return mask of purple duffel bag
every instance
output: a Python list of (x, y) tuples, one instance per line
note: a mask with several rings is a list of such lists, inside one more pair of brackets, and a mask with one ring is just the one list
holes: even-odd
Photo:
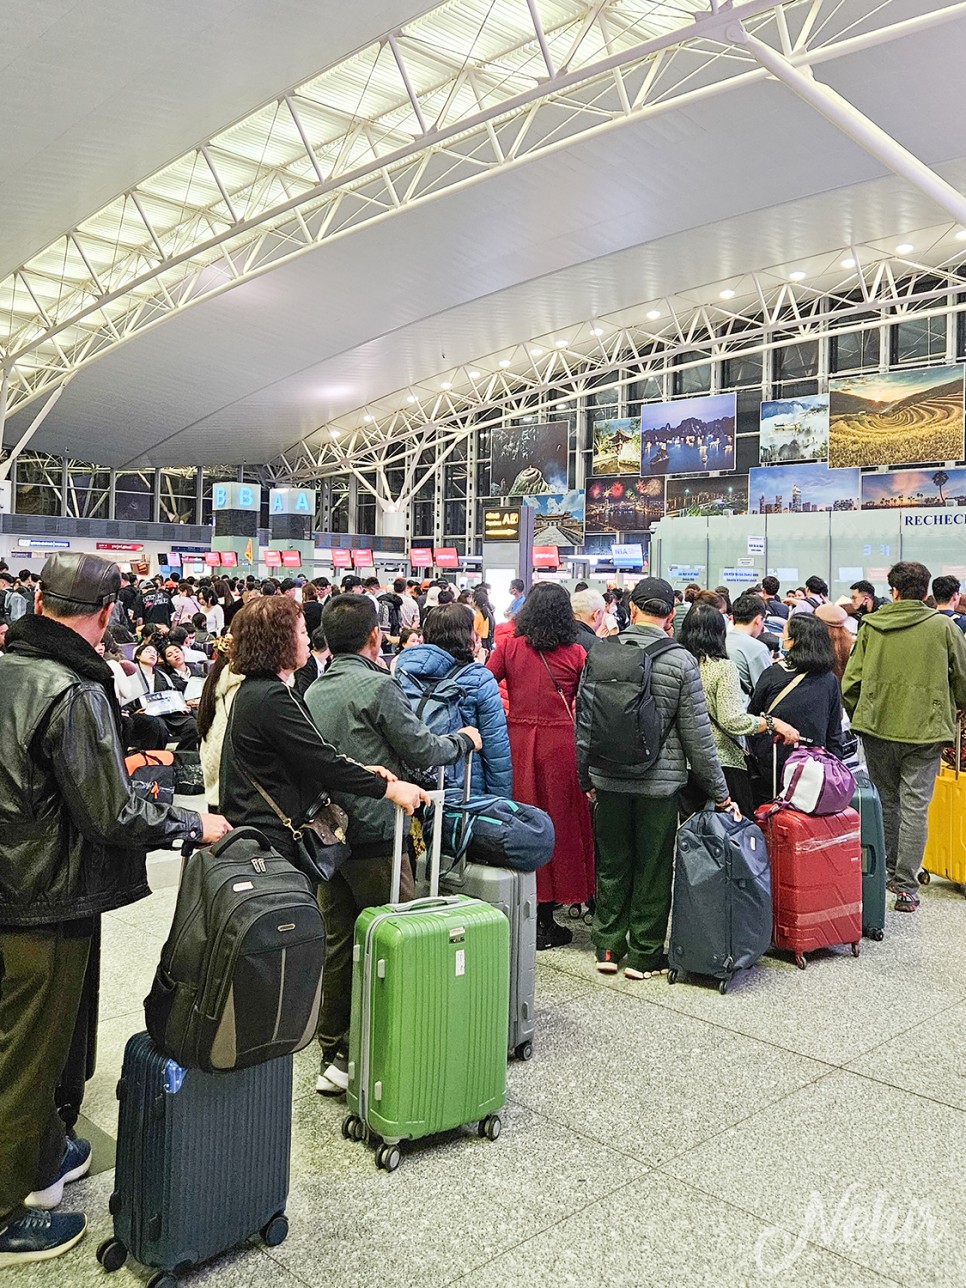
[(843, 762), (818, 746), (796, 747), (787, 758), (783, 769), (782, 786), (776, 797), (775, 806), (791, 808), (803, 813), (820, 816), (836, 814), (849, 807), (856, 789), (853, 774)]

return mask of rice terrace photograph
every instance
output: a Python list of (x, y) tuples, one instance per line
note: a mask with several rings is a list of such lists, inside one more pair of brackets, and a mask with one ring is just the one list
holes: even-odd
[(603, 533), (633, 532), (647, 530), (652, 523), (660, 519), (664, 512), (664, 480), (660, 478), (642, 478), (637, 475), (590, 481), (587, 487), (586, 527), (588, 532)]
[(759, 463), (764, 466), (803, 461), (826, 461), (828, 454), (829, 430), (829, 398), (827, 393), (793, 399), (762, 402), (760, 409)]
[(593, 427), (593, 446), (591, 472), (593, 476), (605, 475), (636, 474), (641, 470), (641, 421), (635, 418), (597, 420)]
[(584, 539), (585, 503), (585, 492), (581, 490), (571, 490), (564, 493), (545, 493), (524, 498), (525, 504), (535, 509), (533, 541), (535, 545), (555, 546), (562, 547), (581, 545)]
[(832, 378), (829, 383), (830, 403), (829, 466), (835, 467), (910, 464), (959, 460), (964, 456), (964, 368), (959, 365)]
[(863, 474), (861, 485), (861, 504), (863, 509), (890, 509), (904, 507), (966, 507), (966, 468), (945, 470), (910, 470)]
[(642, 433), (641, 474), (665, 475), (674, 473), (733, 470), (735, 465), (736, 394), (728, 393), (642, 406), (641, 421)]

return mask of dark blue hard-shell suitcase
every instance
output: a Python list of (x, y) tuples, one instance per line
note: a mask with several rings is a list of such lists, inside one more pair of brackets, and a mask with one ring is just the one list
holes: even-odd
[(862, 854), (862, 932), (864, 936), (879, 941), (884, 937), (886, 902), (886, 861), (884, 827), (881, 801), (866, 769), (860, 767), (853, 770), (857, 789), (850, 806), (859, 813)]
[(705, 810), (693, 814), (678, 830), (669, 955), (668, 981), (673, 984), (682, 971), (717, 978), (720, 992), (725, 993), (736, 970), (752, 967), (770, 946), (772, 934), (771, 877), (764, 835), (753, 819), (735, 819), (730, 813)]
[(174, 1288), (177, 1276), (241, 1243), (258, 1232), (270, 1247), (281, 1243), (289, 1230), (284, 1210), (288, 1194), (291, 1137), (292, 1061), (290, 1055), (240, 1070), (214, 1074), (184, 1069), (157, 1049), (146, 1032), (128, 1039), (117, 1093), (120, 1100), (115, 1186), (110, 1202), (115, 1234), (98, 1248), (97, 1258), (107, 1271), (117, 1270), (129, 1253), (141, 1263), (161, 1270), (150, 1282), (158, 1288)]

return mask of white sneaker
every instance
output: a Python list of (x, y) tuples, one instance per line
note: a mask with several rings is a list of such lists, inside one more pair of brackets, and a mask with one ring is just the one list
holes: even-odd
[(72, 1182), (86, 1175), (90, 1168), (92, 1159), (92, 1148), (90, 1142), (79, 1138), (75, 1139), (68, 1138), (65, 1145), (65, 1150), (57, 1176), (44, 1190), (32, 1192), (24, 1201), (24, 1206), (32, 1209), (51, 1210), (57, 1207), (63, 1199), (65, 1183)]
[(330, 1096), (341, 1096), (347, 1091), (349, 1081), (347, 1057), (339, 1053), (319, 1076), (317, 1080), (316, 1089), (319, 1094)]

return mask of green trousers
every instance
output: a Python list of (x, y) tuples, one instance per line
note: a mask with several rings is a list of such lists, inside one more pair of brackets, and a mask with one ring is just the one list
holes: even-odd
[(33, 1190), (47, 1188), (59, 1170), (65, 1146), (65, 1127), (55, 1108), (54, 1097), (69, 1051), (82, 995), (91, 937), (65, 937), (58, 933), (41, 934), (2, 932), (0, 936), (0, 1157), (0, 1227), (18, 1213), (25, 1197)]
[(596, 902), (592, 935), (596, 950), (609, 950), (626, 960), (625, 964), (641, 971), (658, 968), (663, 954), (671, 903), (674, 845), (678, 816), (678, 797), (651, 797), (598, 790), (595, 813), (595, 833), (597, 856)]
[[(318, 900), (326, 928), (326, 954), (323, 975), (323, 994), (318, 1027), (318, 1035), (323, 1054), (323, 1064), (328, 1064), (340, 1050), (347, 1052), (351, 1010), (352, 960), (355, 921), (363, 909), (386, 903), (390, 897), (392, 858), (388, 855), (384, 858), (349, 860), (331, 880), (318, 885)], [(400, 900), (404, 902), (416, 897), (408, 856), (404, 855), (402, 866)]]

